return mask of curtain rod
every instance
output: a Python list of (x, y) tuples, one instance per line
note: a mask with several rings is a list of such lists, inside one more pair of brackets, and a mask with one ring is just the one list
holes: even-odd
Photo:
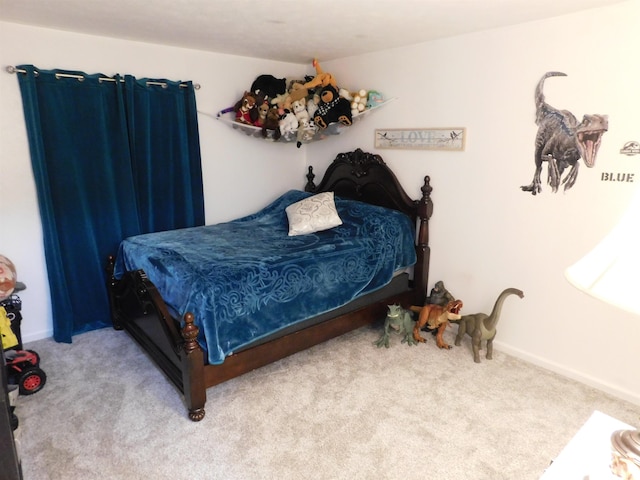
[[(55, 73), (56, 79), (65, 78), (74, 78), (80, 80), (80, 81), (84, 80), (84, 76), (75, 74)], [(17, 68), (13, 66), (7, 66), (5, 70), (9, 73), (21, 73), (25, 74), (28, 72), (26, 70)], [(167, 84), (164, 82), (146, 81), (147, 86), (153, 85), (160, 86), (163, 88), (167, 88)], [(100, 82), (104, 81), (108, 81), (115, 82), (116, 79), (109, 77), (100, 77), (99, 80)], [(201, 88), (200, 84), (194, 84), (194, 89), (198, 90)], [(187, 84), (181, 83), (179, 87), (187, 87)], [(124, 82), (124, 80), (122, 79), (119, 81)], [(38, 73), (36, 69), (36, 76)]]

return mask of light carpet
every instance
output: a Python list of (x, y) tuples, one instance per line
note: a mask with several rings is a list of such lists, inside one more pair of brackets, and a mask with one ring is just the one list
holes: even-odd
[[(206, 418), (197, 424), (188, 420), (181, 396), (126, 333), (104, 329), (75, 336), (73, 344), (60, 344), (48, 339), (26, 345), (40, 353), (48, 381), (40, 393), (19, 397), (16, 411), (21, 424), (17, 432), (26, 480), (114, 479), (193, 480), (314, 479), (478, 479), (537, 479), (595, 409), (630, 424), (640, 425), (640, 407), (497, 351), (492, 360), (473, 363), (469, 336), (459, 348), (439, 350), (430, 334), (426, 344), (409, 347), (393, 335), (390, 348), (377, 348), (373, 344), (380, 336), (380, 328), (365, 327), (213, 388), (207, 391)], [(453, 344), (456, 325), (446, 331), (444, 339)]]

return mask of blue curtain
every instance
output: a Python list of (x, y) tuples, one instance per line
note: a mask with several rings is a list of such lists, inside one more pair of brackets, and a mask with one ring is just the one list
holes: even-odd
[(162, 231), (204, 224), (204, 209), (199, 139), (195, 98), (192, 82), (181, 83), (165, 80), (137, 79), (127, 74), (125, 82), (127, 118), (137, 199), (139, 219), (143, 232)]
[(70, 342), (74, 334), (110, 325), (109, 304), (106, 291), (104, 266), (108, 255), (116, 253), (120, 241), (127, 236), (145, 232), (204, 224), (204, 205), (194, 88), (189, 82), (184, 88), (172, 82), (137, 82), (133, 77), (109, 79), (103, 75), (59, 70), (39, 70), (30, 65), (19, 65), (19, 69), (27, 72), (18, 74), (43, 231), (45, 254), (50, 288), (55, 341)]

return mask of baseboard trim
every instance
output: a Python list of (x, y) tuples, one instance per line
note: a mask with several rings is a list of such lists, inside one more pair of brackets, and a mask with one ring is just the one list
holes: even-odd
[(634, 404), (640, 406), (640, 395), (608, 383), (596, 378), (566, 367), (562, 365), (534, 355), (496, 340), (494, 343), (495, 349), (528, 362), (545, 369), (569, 378), (597, 389), (616, 397)]
[(21, 331), (22, 341), (23, 344), (53, 337), (53, 330), (44, 330), (46, 331), (35, 332), (26, 334)]

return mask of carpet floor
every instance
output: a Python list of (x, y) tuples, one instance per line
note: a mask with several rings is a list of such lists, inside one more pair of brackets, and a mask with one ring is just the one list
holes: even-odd
[[(16, 412), (21, 423), (17, 433), (25, 480), (118, 479), (193, 480), (314, 479), (432, 479), (463, 480), (537, 479), (595, 409), (632, 425), (640, 425), (640, 407), (495, 350), (493, 359), (473, 363), (469, 336), (463, 344), (448, 351), (438, 349), (430, 334), (426, 344), (408, 346), (393, 335), (390, 348), (378, 348), (373, 345), (380, 335), (380, 328), (365, 327), (208, 390), (205, 419), (197, 424), (188, 420), (181, 396), (126, 333), (105, 329), (77, 335), (72, 344), (58, 344), (48, 338), (25, 346), (38, 352), (48, 379), (43, 389), (34, 395), (18, 397)], [(457, 326), (446, 331), (445, 339), (452, 344)]]

